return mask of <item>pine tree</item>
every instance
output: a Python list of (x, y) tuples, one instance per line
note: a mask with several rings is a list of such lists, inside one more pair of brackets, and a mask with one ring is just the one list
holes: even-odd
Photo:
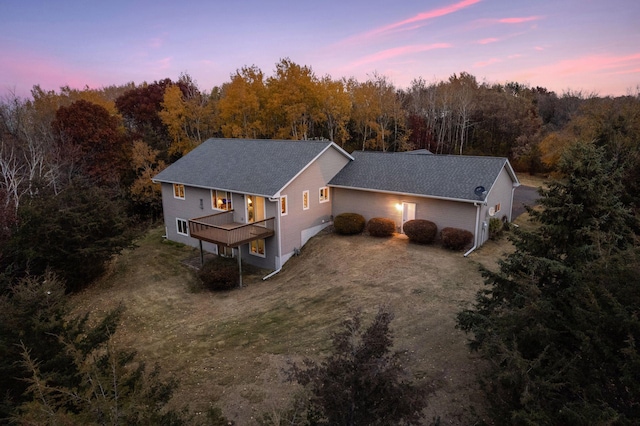
[(306, 359), (303, 370), (295, 365), (292, 370), (293, 378), (299, 383), (309, 388), (311, 395), (308, 416), (312, 418), (309, 424), (323, 424), (351, 426), (360, 425), (387, 425), (398, 424), (413, 425), (422, 424), (422, 411), (426, 406), (427, 389), (422, 385), (414, 383), (401, 364), (400, 352), (390, 352), (394, 341), (389, 326), (394, 315), (385, 307), (381, 307), (370, 326), (364, 330), (360, 312), (356, 312), (353, 317), (344, 321), (342, 330), (332, 335), (333, 352), (321, 363)]
[[(638, 298), (638, 276), (629, 272), (638, 265), (633, 230), (634, 218), (620, 200), (623, 189), (613, 163), (606, 161), (603, 151), (590, 144), (576, 144), (566, 151), (560, 163), (563, 178), (550, 183), (548, 189), (540, 189), (542, 210), (528, 210), (539, 226), (531, 232), (518, 231), (513, 240), (516, 251), (501, 262), (499, 272), (483, 271), (487, 287), (478, 293), (474, 307), (458, 314), (458, 327), (473, 335), (469, 345), (490, 362), (491, 367), (482, 381), (497, 424), (590, 424), (616, 421), (625, 424), (640, 415), (638, 385), (629, 385), (640, 371), (640, 359), (635, 343), (640, 337), (637, 307), (630, 305), (621, 297), (625, 292)], [(625, 264), (621, 258), (632, 259)]]

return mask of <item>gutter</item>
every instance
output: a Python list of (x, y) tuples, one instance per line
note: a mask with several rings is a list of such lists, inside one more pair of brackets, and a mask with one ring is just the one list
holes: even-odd
[(474, 206), (476, 206), (477, 210), (476, 218), (475, 231), (474, 246), (466, 252), (463, 256), (466, 257), (474, 251), (478, 246), (478, 228), (480, 217), (480, 208), (482, 204), (480, 204), (476, 202), (474, 202)]

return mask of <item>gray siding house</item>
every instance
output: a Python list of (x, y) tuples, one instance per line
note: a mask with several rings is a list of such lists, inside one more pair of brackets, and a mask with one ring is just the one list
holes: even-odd
[(167, 239), (199, 247), (205, 251), (226, 256), (241, 256), (246, 262), (263, 268), (277, 270), (314, 235), (331, 223), (332, 207), (328, 183), (353, 157), (330, 141), (310, 141), (300, 142), (269, 140), (209, 139), (154, 177), (153, 181), (161, 183), (164, 219)]
[(468, 230), (474, 234), (474, 248), (483, 244), (488, 238), (488, 223), (490, 218), (494, 217), (511, 222), (513, 193), (519, 182), (507, 158), (464, 156), (432, 155), (428, 152), (414, 152), (403, 153), (353, 152), (354, 159), (328, 183), (332, 190), (334, 215), (346, 212), (354, 212), (363, 215), (367, 221), (373, 217), (391, 218), (396, 222), (399, 233), (404, 223), (413, 219), (426, 219), (435, 223), (439, 228), (454, 227)]
[(434, 155), (424, 150), (404, 153), (356, 152), (350, 155), (331, 141), (309, 141), (209, 139), (153, 178), (162, 185), (163, 210), (167, 238), (225, 256), (239, 256), (248, 263), (267, 269), (277, 270), (313, 236), (330, 224), (334, 216), (346, 212), (360, 213), (368, 220), (374, 217), (386, 217), (395, 220), (400, 233), (406, 220), (427, 219), (435, 222), (438, 228), (455, 227), (469, 230), (475, 235), (474, 248), (483, 244), (488, 238), (488, 222), (491, 216), (510, 221), (514, 190), (520, 183), (506, 158)]

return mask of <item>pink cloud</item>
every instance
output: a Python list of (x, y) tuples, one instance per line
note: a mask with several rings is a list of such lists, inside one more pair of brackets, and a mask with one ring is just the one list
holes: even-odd
[(411, 45), (398, 47), (381, 51), (371, 55), (362, 58), (348, 65), (347, 68), (352, 68), (371, 63), (387, 60), (395, 57), (423, 52), (436, 49), (444, 49), (452, 47), (452, 45), (448, 43), (436, 43), (438, 44), (422, 45)]
[[(23, 88), (22, 91), (35, 85), (39, 85), (46, 90), (56, 90), (63, 86), (67, 85), (73, 88), (94, 87), (102, 86), (95, 77), (88, 76), (87, 72), (80, 71), (57, 59), (46, 55), (39, 55), (29, 52), (5, 51), (0, 58), (0, 67), (3, 71), (0, 80), (0, 91), (9, 89), (15, 86)], [(27, 96), (27, 93), (19, 93), (20, 96)]]
[(565, 75), (581, 74), (597, 72), (604, 72), (608, 74), (616, 74), (632, 72), (640, 65), (640, 53), (621, 56), (595, 56), (595, 55), (560, 61), (556, 63), (538, 68), (546, 73)]
[(387, 32), (394, 29), (418, 22), (420, 22), (447, 15), (468, 7), (480, 2), (482, 0), (464, 0), (457, 3), (447, 6), (418, 14), (410, 18), (376, 29), (369, 33), (371, 35)]
[(172, 57), (166, 57), (156, 62), (156, 65), (157, 63), (159, 69), (163, 70), (168, 69), (171, 67), (172, 63)]
[(425, 21), (444, 16), (453, 13), (483, 1), (481, 0), (462, 0), (457, 3), (417, 14), (407, 19), (383, 26), (365, 33), (351, 37), (343, 41), (343, 43), (347, 43), (379, 36), (379, 35), (393, 31), (407, 31), (414, 30), (423, 26)]
[(497, 42), (501, 39), (498, 38), (487, 38), (479, 40), (478, 40), (474, 43), (483, 45), (492, 43)]
[(542, 19), (542, 17), (540, 16), (530, 16), (528, 17), (518, 17), (506, 18), (498, 19), (497, 22), (507, 24), (516, 24), (534, 21)]
[(502, 62), (502, 60), (497, 58), (491, 58), (485, 61), (482, 61), (474, 63), (473, 66), (475, 68), (480, 68), (488, 66), (493, 64)]

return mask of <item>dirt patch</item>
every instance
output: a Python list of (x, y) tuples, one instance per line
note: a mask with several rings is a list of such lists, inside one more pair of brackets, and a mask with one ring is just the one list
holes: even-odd
[(353, 308), (361, 308), (367, 318), (372, 318), (380, 304), (389, 304), (396, 316), (392, 323), (396, 348), (406, 350), (408, 368), (419, 378), (433, 384), (435, 389), (426, 412), (425, 421), (440, 415), (443, 424), (471, 424), (482, 412), (482, 397), (474, 380), (481, 362), (467, 351), (465, 334), (455, 329), (455, 314), (473, 301), (476, 292), (483, 284), (477, 265), (495, 262), (494, 256), (503, 251), (497, 243), (479, 249), (467, 258), (439, 247), (411, 244), (402, 234), (383, 240), (365, 235), (347, 237), (325, 232), (311, 239), (298, 257), (290, 259), (280, 273), (264, 282), (260, 274), (245, 276), (243, 289), (222, 293), (199, 292), (194, 270), (181, 263), (186, 259), (198, 258), (198, 250), (162, 241), (162, 229), (156, 229), (138, 242), (138, 246), (115, 259), (108, 278), (73, 298), (77, 311), (101, 314), (123, 302), (127, 308), (115, 338), (120, 345), (136, 349), (150, 365), (157, 361), (165, 373), (176, 375), (182, 382), (174, 403), (190, 405), (195, 412), (203, 412), (212, 405), (221, 407), (226, 416), (241, 425), (250, 425), (265, 413), (285, 408), (296, 388), (285, 380), (283, 370), (289, 362), (324, 355), (329, 347), (329, 335)]

